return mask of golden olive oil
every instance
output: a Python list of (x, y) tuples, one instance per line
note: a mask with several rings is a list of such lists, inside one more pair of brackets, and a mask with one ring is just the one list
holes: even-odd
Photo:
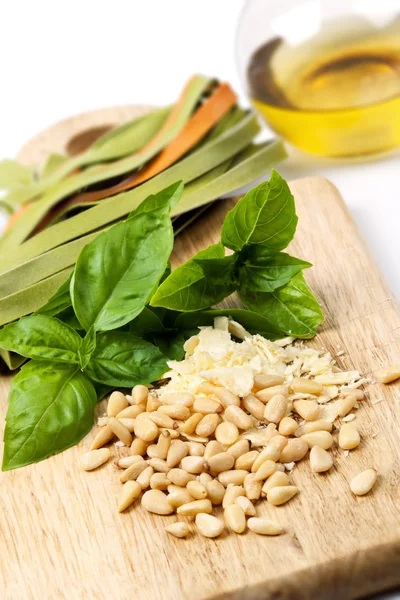
[(250, 91), (255, 106), (274, 130), (293, 144), (311, 153), (326, 156), (355, 156), (387, 150), (400, 145), (400, 15), (389, 22), (374, 24), (370, 21), (359, 19), (349, 19), (332, 22), (323, 26), (318, 34), (301, 43), (291, 44), (285, 38), (276, 37), (257, 49), (251, 57), (247, 72)]

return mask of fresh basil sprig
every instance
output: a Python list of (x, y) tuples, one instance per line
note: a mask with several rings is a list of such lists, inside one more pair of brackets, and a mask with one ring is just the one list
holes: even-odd
[[(241, 300), (250, 310), (261, 315), (270, 325), (270, 329), (279, 331), (283, 335), (289, 334), (295, 337), (312, 337), (323, 319), (321, 309), (300, 273), (312, 264), (280, 251), (293, 239), (298, 220), (293, 197), (287, 184), (277, 172), (273, 171), (269, 182), (265, 182), (248, 192), (227, 215), (223, 224), (221, 242), (197, 254), (174, 271), (160, 286), (150, 302), (152, 306), (163, 307), (182, 312), (192, 312), (204, 310), (219, 303), (236, 290)], [(235, 251), (226, 257), (224, 246)]]

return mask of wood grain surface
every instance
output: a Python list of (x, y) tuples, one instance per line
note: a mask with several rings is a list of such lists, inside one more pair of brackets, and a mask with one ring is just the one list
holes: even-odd
[[(0, 475), (0, 582), (1, 598), (16, 600), (94, 599), (153, 600), (222, 598), (239, 600), (274, 599), (346, 600), (400, 585), (399, 475), (400, 471), (400, 385), (371, 384), (356, 421), (362, 436), (362, 444), (347, 457), (334, 446), (334, 469), (327, 476), (310, 473), (307, 459), (297, 465), (291, 478), (301, 491), (289, 504), (278, 508), (259, 502), (259, 515), (273, 517), (285, 527), (286, 533), (274, 539), (248, 532), (242, 535), (226, 534), (215, 540), (208, 540), (193, 533), (185, 540), (174, 539), (164, 531), (164, 526), (176, 520), (176, 516), (162, 517), (146, 513), (137, 503), (122, 515), (117, 512), (116, 506), (121, 487), (112, 461), (94, 472), (84, 472), (80, 466), (81, 457), (89, 447), (93, 434), (89, 434), (80, 445), (41, 463)], [(329, 182), (318, 177), (292, 182), (299, 218), (298, 232), (290, 250), (315, 264), (305, 275), (323, 307), (327, 320), (311, 345), (337, 354), (339, 348), (346, 352), (336, 360), (342, 368), (359, 370), (366, 375), (372, 375), (380, 366), (400, 361), (400, 318), (398, 308), (366, 250), (338, 192)], [(226, 200), (216, 205), (188, 231), (176, 239), (173, 263), (178, 264), (203, 247), (218, 240), (222, 219), (234, 201)], [(370, 466), (378, 470), (378, 481), (372, 493), (364, 497), (353, 497), (348, 483), (355, 474)], [(0, 379), (0, 423), (3, 428), (10, 378)], [(126, 449), (113, 447), (115, 456), (126, 454)], [(103, 414), (105, 406), (99, 405), (98, 414)]]

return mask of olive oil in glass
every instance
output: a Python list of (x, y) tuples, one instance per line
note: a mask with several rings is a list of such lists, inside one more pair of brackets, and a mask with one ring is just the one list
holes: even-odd
[(248, 88), (253, 102), (270, 126), (279, 134), (295, 145), (311, 153), (326, 156), (355, 156), (387, 150), (400, 145), (400, 13), (383, 24), (374, 24), (370, 20), (347, 16), (323, 23), (317, 34), (297, 45), (280, 36), (273, 37), (257, 48), (250, 57), (247, 69)]

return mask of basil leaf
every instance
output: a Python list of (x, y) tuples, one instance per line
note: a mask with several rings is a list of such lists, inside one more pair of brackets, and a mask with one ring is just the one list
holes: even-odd
[(184, 345), (186, 338), (182, 332), (177, 332), (179, 333), (160, 336), (162, 335), (152, 335), (153, 342), (166, 357), (171, 360), (182, 360), (185, 354)]
[(85, 339), (81, 339), (81, 343), (79, 349), (78, 348), (79, 362), (82, 370), (84, 370), (88, 364), (96, 348), (96, 342), (97, 344), (95, 329), (91, 327), (84, 338)]
[(283, 252), (273, 250), (261, 245), (253, 245), (244, 250), (244, 257), (243, 262), (239, 270), (240, 288), (264, 292), (271, 292), (278, 288), (287, 284), (291, 279), (295, 275), (304, 269), (312, 266), (310, 263), (291, 256)]
[(323, 322), (323, 314), (321, 308), (306, 283), (301, 272), (291, 279), (288, 284), (270, 293), (257, 292), (241, 290), (239, 296), (249, 309), (259, 313), (266, 318), (271, 321), (286, 334), (294, 337), (305, 338), (311, 338), (316, 334), (318, 326)]
[(219, 302), (227, 296), (233, 291), (225, 282), (214, 279), (207, 278), (198, 262), (199, 260), (211, 258), (224, 259), (224, 249), (221, 243), (210, 246), (211, 247), (201, 251), (185, 263), (174, 270), (171, 274), (160, 286), (155, 294), (152, 298), (150, 304), (155, 307), (163, 307), (174, 310), (185, 312), (201, 310)]
[(12, 371), (20, 367), (27, 359), (18, 354), (5, 350), (0, 348), (0, 356), (3, 361), (8, 369)]
[(97, 237), (82, 250), (77, 262), (71, 284), (71, 295), (75, 314), (86, 331), (93, 325), (96, 331), (104, 331), (118, 328), (132, 320), (143, 310), (155, 286), (159, 281), (168, 265), (168, 261), (173, 245), (173, 231), (170, 216), (170, 206), (180, 199), (183, 188), (182, 182), (177, 182), (155, 195), (149, 196), (130, 216), (127, 220), (112, 227)]
[(129, 328), (130, 332), (139, 337), (143, 337), (150, 334), (163, 334), (167, 331), (158, 315), (150, 308), (146, 306), (143, 310), (130, 324)]
[(73, 310), (72, 306), (70, 306), (70, 307), (66, 309), (58, 314), (57, 313), (57, 318), (64, 323), (77, 331), (83, 331), (82, 327), (77, 318)]
[(95, 388), (90, 381), (76, 365), (68, 365), (61, 363), (47, 363), (33, 360), (23, 367), (13, 380), (11, 386), (4, 438), (4, 452), (2, 470), (9, 470), (42, 460), (76, 444), (90, 431), (94, 420), (94, 410), (97, 400)]
[(98, 402), (104, 398), (106, 396), (112, 391), (115, 389), (115, 386), (110, 386), (96, 382), (92, 381), (94, 382), (92, 382), (96, 392)]
[(4, 327), (0, 332), (0, 347), (12, 351), (29, 358), (34, 358), (75, 364), (79, 362), (78, 352), (81, 341), (80, 337), (75, 330), (55, 318), (44, 315), (32, 315)]
[(194, 257), (195, 262), (200, 265), (206, 278), (213, 277), (217, 278), (219, 284), (224, 283), (228, 286), (234, 282), (235, 276), (235, 269), (239, 256), (236, 252), (235, 254), (221, 258), (198, 258)]
[(41, 307), (35, 311), (35, 314), (45, 314), (49, 316), (55, 316), (72, 306), (70, 294), (70, 284), (72, 277), (72, 273), (48, 301), (48, 302)]
[(294, 236), (298, 220), (295, 211), (294, 199), (285, 180), (273, 169), (270, 180), (262, 183), (248, 192), (226, 216), (222, 230), (222, 243), (233, 250), (238, 251), (251, 244), (261, 244), (276, 250), (281, 250), (287, 246)]
[(280, 331), (277, 327), (266, 318), (257, 313), (246, 309), (228, 308), (226, 309), (216, 309), (192, 313), (181, 314), (175, 321), (176, 327), (183, 331), (186, 337), (197, 334), (199, 331), (192, 331), (196, 328), (203, 326), (213, 326), (215, 317), (224, 316), (231, 318), (239, 323), (251, 334), (259, 334), (270, 340), (280, 339), (286, 335), (284, 331)]
[(137, 384), (146, 384), (156, 379), (167, 370), (166, 359), (158, 349), (150, 343), (128, 333), (115, 331), (98, 334), (96, 348), (85, 371), (90, 378), (98, 382), (113, 386), (124, 387), (131, 387)]

